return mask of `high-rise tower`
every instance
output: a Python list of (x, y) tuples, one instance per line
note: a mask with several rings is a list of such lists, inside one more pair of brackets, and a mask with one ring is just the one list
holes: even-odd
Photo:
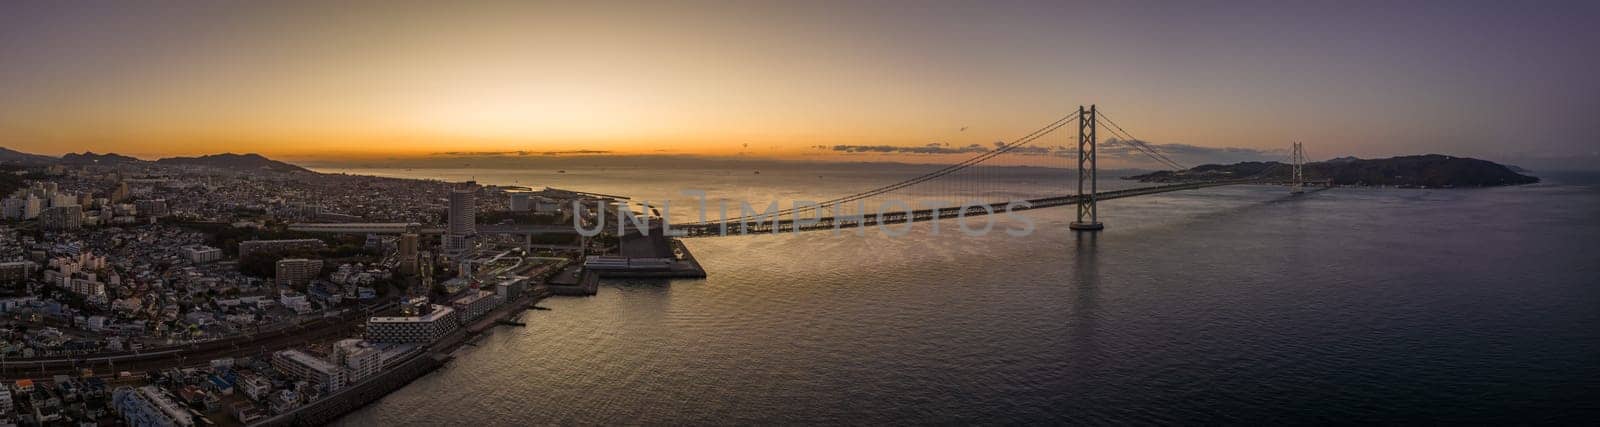
[(459, 253), (467, 247), (470, 238), (476, 233), (475, 226), (476, 202), (476, 184), (469, 184), (465, 189), (451, 189), (449, 196), (449, 202), (447, 232), (444, 238), (444, 245), (447, 252), (453, 254)]
[(402, 273), (407, 276), (414, 276), (418, 273), (417, 269), (419, 260), (419, 235), (414, 233), (405, 233), (400, 236), (397, 243), (400, 262), (399, 267)]

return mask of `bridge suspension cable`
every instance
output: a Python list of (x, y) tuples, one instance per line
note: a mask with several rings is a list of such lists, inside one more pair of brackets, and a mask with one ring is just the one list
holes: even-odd
[(737, 223), (754, 218), (771, 218), (814, 211), (821, 209), (830, 209), (842, 204), (883, 194), (932, 180), (955, 173), (1011, 151), (1045, 136), (1077, 119), (1077, 113), (1072, 113), (997, 148), (929, 173), (888, 185), (810, 205), (781, 209), (774, 213), (766, 213), (758, 215), (749, 215), (715, 221), (708, 220), (696, 222), (691, 224), (709, 224), (715, 222)]

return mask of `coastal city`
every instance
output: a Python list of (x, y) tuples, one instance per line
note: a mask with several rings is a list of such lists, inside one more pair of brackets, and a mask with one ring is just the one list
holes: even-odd
[(576, 426), (1595, 425), (1600, 418), (1600, 78), (1600, 1), (949, 1), (354, 1), (14, 0), (0, 2), (0, 427)]
[(563, 190), (319, 173), (254, 155), (219, 155), (152, 162), (111, 154), (82, 153), (49, 163), (1, 162), (0, 288), (0, 424), (33, 425), (236, 425), (294, 425), (326, 423), (448, 362), (452, 351), (494, 327), (519, 327), (521, 314), (546, 296), (595, 294), (601, 275), (637, 277), (703, 277), (704, 273), (680, 243), (659, 233), (579, 235), (573, 224), (596, 224), (626, 200)]

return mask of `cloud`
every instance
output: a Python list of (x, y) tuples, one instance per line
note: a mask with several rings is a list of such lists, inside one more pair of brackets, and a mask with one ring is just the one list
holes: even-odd
[(946, 144), (936, 143), (931, 143), (920, 146), (861, 145), (835, 145), (829, 148), (833, 151), (849, 153), (891, 153), (914, 154), (948, 154), (971, 153), (982, 153), (990, 150), (978, 144), (973, 144), (963, 147), (950, 147)]
[(437, 156), (478, 157), (526, 156), (538, 155), (547, 156), (574, 155), (598, 155), (611, 154), (613, 151), (601, 150), (579, 150), (557, 151), (531, 151), (522, 150), (518, 151), (460, 151), (440, 152), (432, 153), (432, 155)]
[(569, 151), (546, 151), (539, 154), (547, 156), (570, 155), (592, 155), (611, 154), (613, 151), (605, 150), (573, 150)]

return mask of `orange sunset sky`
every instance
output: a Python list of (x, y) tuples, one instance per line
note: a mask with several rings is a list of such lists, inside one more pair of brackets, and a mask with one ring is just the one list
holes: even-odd
[[(1375, 156), (1435, 152), (1502, 158), (1593, 156), (1593, 113), (1600, 112), (1593, 41), (1585, 23), (1528, 10), (1433, 9), (1395, 4), (1380, 20), (1344, 6), (1099, 3), (1096, 9), (1063, 3), (819, 2), (484, 2), (467, 5), (426, 2), (224, 2), (20, 2), (0, 7), (0, 146), (45, 155), (92, 150), (151, 157), (222, 152), (256, 152), (287, 159), (366, 159), (436, 155), (443, 152), (600, 150), (626, 154), (758, 155), (785, 158), (848, 158), (852, 155), (816, 146), (859, 145), (987, 144), (1016, 137), (1088, 103), (1096, 103), (1140, 139), (1218, 149), (1283, 150), (1291, 140), (1307, 141), (1314, 154)], [(1506, 128), (1508, 120), (1537, 120), (1538, 126)], [(1515, 23), (1541, 18), (1538, 29)]]

